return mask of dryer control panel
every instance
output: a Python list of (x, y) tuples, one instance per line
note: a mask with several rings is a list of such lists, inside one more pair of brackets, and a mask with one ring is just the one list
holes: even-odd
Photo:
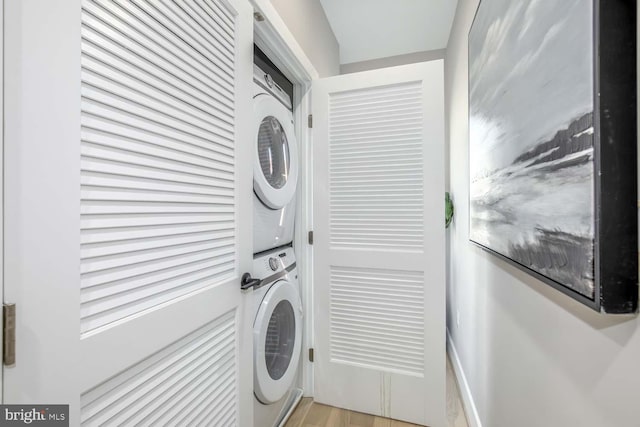
[(254, 82), (260, 86), (269, 93), (273, 95), (277, 99), (289, 110), (293, 111), (291, 98), (289, 96), (282, 88), (275, 83), (271, 75), (264, 71), (254, 64), (254, 76), (253, 78)]

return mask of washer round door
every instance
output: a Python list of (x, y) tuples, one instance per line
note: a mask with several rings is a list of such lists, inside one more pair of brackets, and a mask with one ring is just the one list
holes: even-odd
[(256, 152), (254, 166), (254, 190), (262, 202), (271, 209), (280, 209), (290, 202), (295, 194), (298, 175), (297, 149), (291, 112), (273, 97), (266, 94), (260, 94), (254, 100), (255, 127), (254, 138), (256, 145)]
[(278, 401), (289, 391), (293, 383), (297, 371), (301, 348), (302, 326), (302, 308), (298, 291), (291, 283), (285, 280), (281, 280), (272, 285), (259, 306), (254, 325), (254, 392), (259, 401), (265, 404), (270, 404)]

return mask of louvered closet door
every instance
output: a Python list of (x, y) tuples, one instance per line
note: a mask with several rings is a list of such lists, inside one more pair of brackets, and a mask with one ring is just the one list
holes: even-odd
[(252, 249), (251, 194), (251, 146), (246, 124), (251, 121), (252, 39), (252, 9), (247, 0), (25, 0), (7, 3), (7, 110), (7, 165), (6, 245), (9, 258), (7, 298), (18, 305), (17, 366), (5, 369), (6, 403), (71, 404), (71, 425), (168, 425), (247, 426), (252, 424), (251, 300), (240, 291), (240, 275), (250, 269)]
[(436, 427), (445, 426), (445, 282), (444, 197), (444, 130), (443, 61), (432, 62), (320, 79), (313, 85), (314, 143), (314, 275), (315, 400), (326, 404)]

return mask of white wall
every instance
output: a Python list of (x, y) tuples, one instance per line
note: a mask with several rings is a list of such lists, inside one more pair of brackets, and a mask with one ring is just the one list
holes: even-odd
[(271, 0), (273, 5), (317, 71), (320, 77), (326, 77), (340, 74), (339, 46), (319, 0)]
[[(538, 427), (573, 426), (623, 427), (640, 426), (640, 320), (634, 316), (618, 317), (600, 315), (472, 245), (468, 240), (468, 166), (467, 35), (479, 0), (460, 0), (446, 55), (445, 73), (446, 79), (445, 88), (449, 150), (449, 183), (456, 205), (455, 221), (449, 231), (448, 325), (483, 426), (488, 427)], [(461, 323), (456, 325), (457, 312)]]
[(434, 50), (424, 51), (401, 55), (374, 59), (365, 61), (348, 63), (340, 65), (340, 74), (345, 74), (390, 67), (396, 66), (442, 59), (444, 58), (447, 49)]

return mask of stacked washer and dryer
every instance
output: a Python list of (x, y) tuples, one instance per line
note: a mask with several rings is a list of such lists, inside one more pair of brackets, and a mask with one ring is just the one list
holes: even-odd
[(295, 256), (292, 246), (295, 220), (298, 161), (291, 98), (273, 79), (269, 73), (254, 64), (254, 141), (255, 145), (254, 176), (254, 265), (252, 275), (256, 284), (253, 293), (255, 318), (253, 327), (254, 351), (254, 427), (274, 427), (284, 423), (302, 395), (300, 384), (300, 360), (302, 336), (302, 309)]

